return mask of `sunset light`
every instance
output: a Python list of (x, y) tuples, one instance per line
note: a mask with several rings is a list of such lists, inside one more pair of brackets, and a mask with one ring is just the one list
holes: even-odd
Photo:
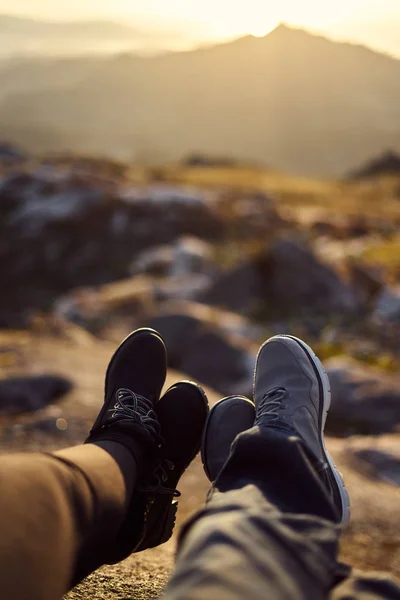
[(170, 49), (178, 49), (175, 37), (177, 33), (184, 42), (182, 47), (194, 45), (200, 42), (219, 41), (249, 34), (264, 36), (281, 22), (327, 35), (336, 39), (362, 43), (378, 50), (400, 55), (400, 42), (397, 34), (400, 17), (400, 3), (396, 0), (337, 0), (333, 3), (326, 0), (281, 0), (278, 4), (261, 0), (239, 0), (235, 3), (228, 0), (168, 0), (148, 0), (134, 3), (130, 0), (71, 0), (67, 3), (57, 3), (52, 0), (15, 0), (10, 7), (8, 0), (0, 0), (0, 12), (38, 19), (70, 21), (81, 20), (112, 20), (132, 26), (140, 31), (159, 32), (166, 33), (175, 40)]

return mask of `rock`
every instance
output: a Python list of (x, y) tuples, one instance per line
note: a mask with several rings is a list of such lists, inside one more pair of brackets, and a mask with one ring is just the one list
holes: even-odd
[(337, 238), (341, 236), (341, 231), (338, 231), (337, 223), (332, 223), (331, 221), (327, 221), (322, 219), (317, 219), (311, 223), (309, 227), (310, 231), (317, 236), (320, 236), (332, 238)]
[(371, 225), (363, 215), (330, 215), (322, 219), (318, 219), (312, 222), (310, 229), (316, 235), (342, 240), (363, 237), (371, 234)]
[(276, 235), (278, 231), (288, 225), (277, 210), (276, 202), (269, 196), (260, 192), (246, 193), (248, 194), (230, 192), (222, 196), (218, 204), (220, 210), (223, 214), (229, 228), (230, 236), (236, 239), (247, 239), (254, 240), (254, 238), (265, 239), (265, 236), (271, 234)]
[(400, 286), (396, 287), (388, 287), (382, 290), (376, 300), (375, 310), (372, 318), (379, 323), (400, 323)]
[(382, 452), (375, 449), (364, 449), (355, 452), (355, 457), (362, 465), (367, 472), (375, 478), (400, 487), (400, 456), (395, 457), (390, 453)]
[(166, 276), (174, 278), (183, 277), (193, 274), (212, 274), (218, 270), (212, 258), (212, 247), (206, 242), (197, 238), (187, 236), (178, 239), (174, 244), (154, 247), (145, 250), (136, 257), (130, 269), (131, 274), (150, 274), (156, 276)]
[(156, 300), (156, 289), (150, 277), (138, 276), (132, 278), (93, 288), (80, 288), (61, 298), (54, 303), (53, 312), (54, 316), (74, 323), (96, 334), (100, 333), (105, 325), (117, 320), (126, 319), (131, 320), (141, 314), (145, 308), (150, 311)]
[(183, 159), (182, 165), (188, 167), (218, 168), (233, 168), (237, 166), (237, 162), (233, 158), (227, 157), (211, 156), (199, 153), (195, 153), (188, 156)]
[(194, 274), (183, 277), (174, 277), (153, 278), (148, 275), (139, 275), (123, 280), (100, 286), (79, 288), (66, 295), (59, 298), (53, 305), (52, 314), (55, 319), (74, 323), (96, 335), (103, 334), (109, 325), (115, 328), (115, 324), (125, 322), (128, 328), (140, 320), (141, 316), (155, 310), (159, 304), (172, 300), (196, 300), (205, 290), (209, 288), (212, 281), (208, 275)]
[(195, 195), (168, 187), (128, 188), (113, 181), (106, 181), (94, 176), (78, 174), (48, 166), (33, 173), (22, 170), (0, 178), (0, 260), (4, 266), (0, 274), (0, 287), (8, 291), (0, 297), (0, 326), (20, 326), (26, 323), (32, 310), (47, 310), (53, 303), (55, 298), (73, 289), (85, 286), (95, 286), (128, 277), (133, 257), (143, 250), (152, 246), (170, 243), (184, 235), (193, 235), (211, 239), (221, 236), (224, 224), (213, 206), (201, 194)]
[(367, 477), (396, 486), (400, 486), (400, 440), (399, 436), (393, 435), (388, 436), (382, 436), (375, 438), (367, 438), (355, 437), (350, 439), (346, 451), (352, 465), (355, 468)]
[(178, 299), (189, 300), (196, 300), (210, 288), (219, 270), (212, 258), (212, 250), (210, 244), (193, 237), (182, 237), (177, 240), (175, 244), (167, 246), (159, 246), (143, 251), (135, 260), (131, 268), (131, 273), (146, 273), (156, 277), (154, 284), (157, 298), (162, 301)]
[(156, 276), (167, 276), (173, 265), (175, 257), (175, 250), (173, 246), (164, 245), (150, 248), (143, 251), (135, 258), (129, 270), (132, 275), (145, 274)]
[(104, 202), (105, 198), (101, 190), (91, 186), (86, 182), (78, 178), (62, 179), (57, 182), (50, 179), (38, 179), (33, 177), (17, 176), (11, 176), (2, 182), (0, 190), (0, 205), (2, 209), (7, 201), (12, 209), (7, 216), (7, 226), (19, 233), (21, 237), (29, 238), (38, 236), (50, 225), (64, 222), (72, 218), (78, 220), (89, 210), (96, 208)]
[(326, 433), (342, 437), (355, 434), (372, 435), (395, 431), (399, 428), (400, 420), (400, 382), (397, 378), (382, 374), (378, 371), (344, 357), (336, 357), (328, 360), (325, 365), (331, 384), (332, 402), (326, 427)]
[(366, 301), (372, 301), (381, 292), (385, 284), (384, 274), (382, 268), (359, 263), (352, 261), (350, 261), (347, 265), (350, 280), (355, 289), (359, 290), (360, 294), (362, 294)]
[(335, 270), (317, 259), (310, 249), (299, 243), (286, 240), (277, 240), (270, 248), (259, 253), (249, 260), (225, 272), (220, 278), (200, 299), (203, 302), (247, 314), (259, 313), (263, 319), (284, 316), (302, 317), (309, 315), (316, 316), (354, 312), (360, 308), (360, 294), (342, 279)]
[(360, 301), (355, 290), (343, 280), (333, 268), (320, 262), (309, 248), (297, 242), (282, 239), (274, 243), (264, 257), (260, 257), (259, 269), (263, 277), (263, 299), (275, 311), (285, 312), (297, 316), (309, 313), (315, 314), (350, 313), (358, 311), (360, 307)]
[(383, 176), (386, 175), (400, 175), (400, 155), (393, 151), (389, 150), (368, 162), (350, 174), (350, 178), (355, 180), (360, 179)]
[(218, 270), (212, 256), (213, 252), (211, 246), (206, 242), (197, 238), (188, 236), (178, 239), (175, 245), (175, 259), (168, 274), (172, 277), (183, 277), (194, 273), (199, 274), (212, 275)]
[(203, 296), (206, 291), (211, 287), (213, 280), (209, 275), (203, 274), (190, 274), (190, 275), (158, 279), (154, 284), (155, 293), (158, 300), (162, 301), (171, 300), (191, 300), (196, 301)]
[(56, 400), (70, 391), (72, 387), (72, 383), (63, 377), (43, 375), (45, 376), (39, 376), (11, 378), (0, 381), (0, 414), (14, 414), (38, 410), (46, 406)]
[(165, 307), (163, 312), (147, 319), (145, 324), (158, 330), (165, 340), (167, 346), (170, 366), (182, 371), (192, 378), (215, 389), (222, 394), (232, 394), (236, 393), (251, 394), (255, 356), (248, 341), (255, 332), (246, 320), (235, 315), (192, 303), (169, 304)]
[(261, 299), (262, 295), (262, 279), (256, 265), (252, 261), (247, 261), (234, 268), (223, 273), (217, 281), (203, 294), (199, 296), (199, 301), (210, 305), (222, 307), (232, 311), (244, 314), (250, 314), (254, 311)]
[(16, 146), (7, 142), (0, 142), (0, 163), (5, 166), (14, 166), (24, 162), (29, 159), (26, 153)]
[(120, 179), (125, 177), (129, 169), (129, 165), (109, 157), (92, 156), (68, 152), (51, 152), (43, 156), (41, 164), (45, 167), (52, 167), (57, 166), (76, 173), (97, 175), (103, 177), (115, 179)]
[(220, 332), (213, 329), (211, 330), (198, 332), (190, 342), (185, 346), (186, 351), (180, 363), (180, 369), (196, 380), (204, 383), (224, 395), (235, 394), (250, 395), (252, 390), (252, 383), (255, 360), (255, 355), (250, 354), (247, 348), (238, 345), (231, 342)]
[(175, 187), (164, 185), (154, 185), (145, 189), (135, 188), (129, 188), (121, 191), (120, 198), (131, 207), (134, 227), (133, 231), (140, 241), (142, 248), (157, 244), (164, 244), (172, 241), (183, 235), (191, 235), (208, 240), (219, 238), (223, 230), (223, 224), (216, 210), (206, 196), (199, 192), (191, 193)]

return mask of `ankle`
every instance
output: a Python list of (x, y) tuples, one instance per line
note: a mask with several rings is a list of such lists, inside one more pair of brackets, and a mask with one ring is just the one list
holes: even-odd
[(129, 506), (132, 495), (135, 488), (141, 470), (143, 459), (143, 452), (139, 446), (137, 447), (137, 451), (133, 452), (131, 445), (129, 448), (117, 441), (111, 440), (97, 440), (97, 441), (90, 442), (106, 451), (116, 462), (123, 476), (126, 490), (126, 505)]

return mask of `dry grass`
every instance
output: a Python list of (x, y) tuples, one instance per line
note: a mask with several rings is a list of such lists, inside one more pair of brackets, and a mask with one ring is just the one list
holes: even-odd
[(204, 167), (190, 168), (177, 165), (168, 165), (150, 169), (142, 167), (132, 167), (128, 172), (128, 177), (133, 181), (143, 183), (152, 178), (152, 174), (156, 172), (164, 182), (210, 189), (228, 189), (262, 191), (277, 197), (281, 204), (294, 208), (314, 207), (323, 209), (329, 212), (351, 215), (367, 215), (381, 217), (393, 217), (400, 222), (399, 178), (387, 177), (381, 179), (357, 181), (322, 180), (290, 175), (267, 169), (246, 167), (226, 168), (214, 168)]
[(396, 273), (400, 272), (400, 236), (396, 235), (389, 239), (377, 242), (377, 243), (365, 251), (362, 257), (367, 263), (385, 268), (392, 273)]

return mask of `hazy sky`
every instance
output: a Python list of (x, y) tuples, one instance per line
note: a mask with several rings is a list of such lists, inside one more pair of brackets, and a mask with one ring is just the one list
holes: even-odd
[(273, 3), (265, 0), (69, 0), (65, 3), (52, 0), (15, 0), (11, 3), (7, 0), (0, 0), (0, 12), (50, 19), (75, 19), (110, 18), (152, 28), (186, 30), (194, 39), (222, 39), (248, 33), (264, 35), (281, 21), (291, 24), (304, 26), (316, 31), (324, 32), (336, 38), (353, 40), (368, 44), (373, 47), (400, 55), (400, 0), (279, 0)]

